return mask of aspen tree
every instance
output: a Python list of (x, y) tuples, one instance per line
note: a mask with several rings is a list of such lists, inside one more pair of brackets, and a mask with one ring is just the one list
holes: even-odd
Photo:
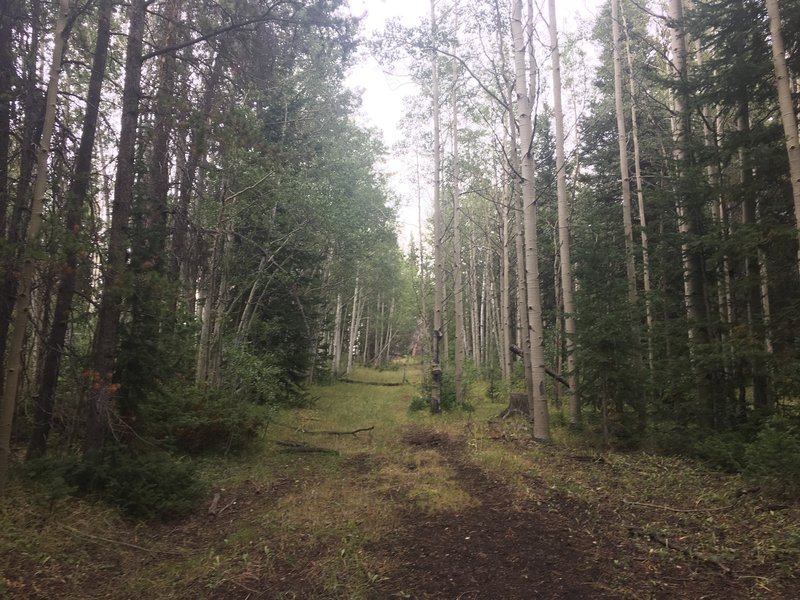
[(576, 330), (575, 326), (574, 284), (572, 273), (570, 237), (569, 208), (567, 199), (564, 120), (561, 93), (562, 89), (560, 52), (556, 17), (555, 0), (548, 0), (549, 28), (551, 52), (553, 87), (556, 152), (558, 223), (558, 231), (561, 285), (564, 316), (564, 326), (568, 379), (570, 386), (570, 409), (569, 420), (571, 425), (578, 425), (580, 421), (580, 410), (576, 372), (575, 339)]
[(708, 345), (709, 339), (706, 306), (704, 299), (704, 275), (702, 257), (698, 249), (690, 247), (689, 238), (697, 234), (696, 216), (692, 213), (694, 207), (685, 188), (686, 167), (690, 159), (687, 148), (690, 132), (689, 109), (685, 83), (687, 71), (687, 46), (683, 23), (684, 16), (682, 0), (670, 0), (669, 4), (671, 61), (678, 90), (673, 94), (674, 116), (673, 120), (674, 156), (678, 171), (678, 202), (679, 231), (684, 238), (681, 249), (682, 254), (685, 303), (689, 324), (688, 334), (697, 387), (697, 399), (707, 407), (711, 407), (713, 391), (710, 386), (710, 374), (699, 358), (696, 348)]
[[(453, 263), (455, 319), (455, 362), (454, 369), (455, 401), (460, 407), (464, 402), (463, 377), (465, 357), (464, 290), (462, 266), (461, 231), (461, 215), (458, 128), (458, 68), (453, 60), (453, 85), (451, 93), (452, 113), (452, 181), (451, 185), (453, 200)], [(455, 28), (454, 37), (458, 36), (458, 2), (454, 2), (454, 8), (455, 14)]]
[[(545, 375), (541, 302), (538, 261), (536, 200), (534, 187), (535, 167), (533, 152), (532, 103), (531, 90), (528, 86), (528, 69), (526, 65), (526, 47), (530, 47), (532, 33), (529, 28), (527, 44), (523, 33), (521, 0), (515, 0), (511, 24), (515, 58), (517, 118), (520, 135), (521, 170), (524, 210), (525, 266), (528, 324), (526, 355), (530, 355), (533, 396), (531, 411), (534, 422), (533, 437), (540, 440), (549, 440), (550, 436), (544, 379)], [(529, 23), (533, 22), (529, 3)], [(535, 79), (532, 72), (531, 83)], [(536, 65), (530, 64), (532, 70)]]
[[(786, 52), (782, 34), (780, 10), (778, 0), (766, 0), (772, 46), (772, 52), (775, 75), (775, 83), (778, 96), (786, 146), (788, 156), (796, 222), (796, 226), (800, 231), (800, 136), (798, 136), (798, 126), (792, 94), (791, 81), (786, 62)], [(800, 259), (797, 266), (800, 268)]]
[(636, 303), (637, 299), (636, 273), (633, 249), (633, 233), (631, 203), (630, 176), (628, 159), (626, 127), (623, 101), (621, 53), (622, 44), (619, 23), (619, 9), (618, 0), (611, 0), (611, 13), (613, 48), (615, 107), (617, 126), (617, 136), (619, 151), (623, 216), (625, 247), (625, 257), (628, 288), (628, 300), (633, 307)]
[(25, 238), (26, 248), (24, 253), (12, 323), (13, 328), (8, 348), (0, 416), (0, 495), (4, 494), (8, 478), (11, 456), (11, 439), (13, 420), (22, 368), (22, 354), (31, 305), (31, 290), (36, 266), (33, 254), (43, 220), (44, 204), (48, 181), (48, 160), (50, 153), (50, 145), (55, 125), (62, 61), (69, 31), (69, 0), (59, 0), (58, 11), (54, 33), (54, 39), (46, 97), (46, 104), (41, 135), (37, 150), (36, 173), (29, 219)]
[(443, 226), (440, 202), (441, 172), (439, 86), (437, 44), (438, 31), (436, 19), (435, 0), (431, 0), (431, 40), (432, 45), (431, 56), (432, 78), (433, 146), (434, 169), (433, 186), (434, 236), (434, 304), (431, 362), (431, 412), (436, 413), (441, 412), (441, 388), (442, 374), (440, 356), (440, 344), (443, 336), (442, 325), (442, 314), (444, 298), (444, 272), (442, 242)]
[(642, 273), (646, 319), (648, 334), (648, 363), (652, 373), (654, 366), (653, 341), (653, 330), (654, 320), (652, 306), (649, 249), (649, 242), (647, 230), (647, 223), (644, 199), (644, 189), (641, 165), (641, 154), (640, 149), (636, 94), (636, 87), (634, 78), (633, 63), (629, 37), (624, 9), (624, 1), (619, 4), (625, 42), (625, 51), (628, 69), (628, 76), (630, 96), (631, 133), (632, 137), (634, 154), (634, 168), (640, 231), (640, 239), (642, 255)]
[(44, 454), (50, 429), (56, 389), (69, 323), (76, 286), (76, 271), (80, 263), (79, 244), (82, 216), (92, 179), (92, 159), (99, 116), (99, 110), (111, 34), (111, 21), (113, 6), (111, 0), (103, 0), (98, 7), (97, 36), (88, 90), (80, 144), (77, 151), (73, 175), (67, 194), (67, 205), (64, 225), (67, 238), (64, 264), (58, 285), (53, 315), (53, 323), (47, 338), (34, 417), (34, 426), (28, 449), (28, 459)]

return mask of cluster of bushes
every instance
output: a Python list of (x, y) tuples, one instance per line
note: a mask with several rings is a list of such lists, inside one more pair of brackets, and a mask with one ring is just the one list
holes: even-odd
[(694, 453), (716, 467), (731, 472), (740, 472), (757, 482), (769, 491), (776, 494), (797, 497), (800, 493), (800, 420), (784, 417), (774, 416), (769, 419), (755, 432), (727, 432), (707, 436), (694, 443), (692, 449)]
[(139, 518), (173, 518), (187, 513), (195, 506), (204, 489), (194, 470), (191, 456), (239, 453), (253, 447), (277, 407), (301, 404), (309, 401), (302, 391), (290, 396), (279, 381), (280, 375), (270, 356), (241, 351), (227, 355), (225, 363), (224, 384), (218, 388), (201, 389), (180, 376), (159, 385), (151, 384), (135, 404), (135, 412), (126, 419), (125, 430), (95, 458), (85, 459), (76, 453), (52, 455), (27, 462), (27, 474), (45, 499), (52, 501), (69, 496), (85, 496), (114, 505), (127, 515)]
[[(459, 408), (463, 410), (470, 411), (474, 410), (473, 406), (465, 400), (463, 405), (459, 406), (456, 401), (455, 386), (455, 382), (452, 371), (444, 369), (442, 373), (440, 404), (442, 412), (448, 412)], [(420, 395), (412, 399), (409, 408), (412, 412), (426, 410), (430, 410), (431, 383), (430, 378), (426, 378), (420, 389)], [(464, 397), (467, 397), (470, 382), (475, 374), (465, 372), (464, 383)]]
[(126, 445), (116, 444), (105, 449), (100, 457), (95, 460), (83, 460), (76, 456), (65, 456), (39, 459), (29, 462), (27, 466), (30, 478), (41, 486), (42, 492), (48, 500), (53, 501), (72, 495), (95, 498), (116, 506), (126, 515), (141, 518), (173, 518), (187, 513), (194, 507), (203, 490), (190, 463), (178, 460), (170, 453), (163, 451), (137, 451)]

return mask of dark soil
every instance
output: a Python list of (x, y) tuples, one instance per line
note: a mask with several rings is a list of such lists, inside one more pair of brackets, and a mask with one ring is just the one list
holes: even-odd
[[(535, 499), (523, 499), (504, 483), (495, 479), (467, 460), (463, 443), (451, 440), (439, 433), (416, 428), (407, 431), (404, 442), (413, 447), (437, 449), (456, 473), (461, 488), (480, 502), (479, 506), (456, 513), (431, 515), (418, 511), (406, 511), (396, 536), (371, 550), (385, 556), (396, 565), (379, 587), (375, 598), (517, 599), (706, 598), (746, 598), (748, 594), (714, 564), (699, 564), (675, 551), (677, 562), (651, 560), (651, 541), (629, 537), (620, 524), (606, 521), (614, 516), (602, 507), (590, 507), (547, 489), (533, 495)], [(531, 479), (531, 487), (543, 487), (541, 483)]]

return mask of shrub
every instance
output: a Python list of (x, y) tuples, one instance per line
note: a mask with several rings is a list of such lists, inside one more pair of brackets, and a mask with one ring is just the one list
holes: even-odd
[(786, 420), (773, 417), (758, 434), (753, 442), (747, 446), (745, 453), (746, 465), (744, 470), (745, 474), (758, 481), (772, 492), (789, 496), (800, 496), (800, 431), (797, 426)]
[(272, 410), (269, 406), (255, 405), (237, 396), (214, 390), (200, 390), (192, 386), (170, 390), (165, 401), (150, 405), (144, 411), (143, 434), (162, 444), (169, 445), (181, 451), (196, 454), (208, 452), (240, 452), (251, 446), (258, 438), (259, 433), (268, 420)]
[(694, 443), (694, 454), (707, 461), (713, 466), (729, 473), (741, 472), (746, 463), (745, 453), (747, 446), (747, 439), (741, 432), (724, 432), (709, 435)]
[(68, 495), (92, 496), (117, 507), (126, 515), (135, 517), (168, 519), (184, 515), (194, 508), (202, 492), (202, 486), (195, 478), (191, 465), (177, 460), (169, 454), (161, 451), (137, 452), (125, 446), (113, 446), (106, 449), (97, 461), (85, 461), (75, 456), (39, 459), (30, 463), (28, 469), (30, 477), (43, 485), (51, 500)]

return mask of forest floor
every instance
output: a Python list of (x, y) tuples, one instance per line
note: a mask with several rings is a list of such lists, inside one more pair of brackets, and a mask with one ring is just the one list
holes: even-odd
[[(407, 410), (419, 387), (409, 384), (388, 386), (344, 382), (313, 390), (320, 397), (313, 408), (283, 412), (266, 432), (262, 450), (244, 456), (203, 460), (201, 468), (209, 496), (193, 515), (172, 523), (132, 522), (97, 504), (68, 499), (44, 505), (19, 486), (0, 505), (0, 598), (370, 599), (399, 598), (488, 599), (680, 599), (799, 598), (800, 585), (800, 504), (774, 501), (740, 478), (711, 471), (694, 462), (643, 453), (596, 452), (579, 446), (560, 428), (553, 444), (534, 444), (523, 421), (492, 419), (504, 406), (475, 398), (476, 412), (432, 416)], [(417, 372), (360, 370), (352, 379), (377, 383), (414, 382)]]

